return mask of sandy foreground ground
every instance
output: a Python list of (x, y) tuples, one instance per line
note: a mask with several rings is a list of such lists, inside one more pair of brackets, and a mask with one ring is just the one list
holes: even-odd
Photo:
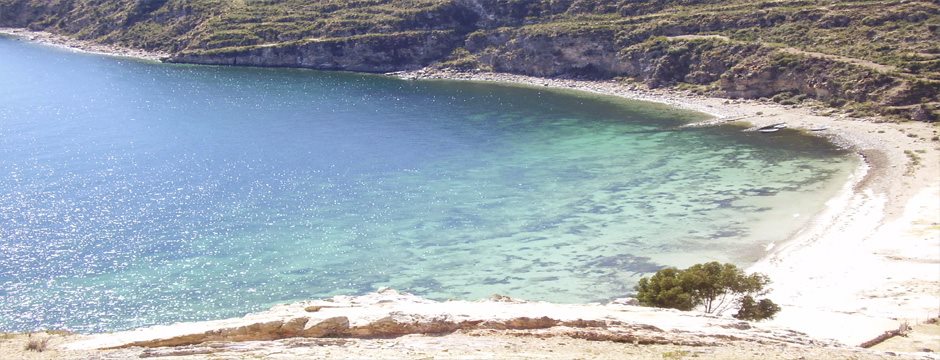
[(610, 360), (631, 359), (653, 360), (688, 359), (716, 359), (727, 360), (750, 359), (770, 360), (825, 359), (829, 360), (910, 359), (931, 358), (901, 353), (882, 353), (860, 350), (805, 346), (769, 346), (747, 342), (732, 343), (722, 346), (639, 345), (603, 341), (596, 341), (558, 337), (523, 337), (501, 334), (468, 334), (457, 333), (441, 336), (408, 335), (393, 339), (319, 339), (297, 338), (263, 342), (246, 342), (237, 350), (213, 352), (183, 349), (162, 354), (131, 349), (88, 352), (62, 350), (58, 347), (69, 338), (54, 338), (50, 345), (51, 349), (44, 352), (25, 352), (21, 350), (28, 340), (23, 334), (0, 342), (0, 354), (9, 359), (103, 359), (160, 358), (187, 360), (204, 359), (472, 359), (600, 359)]
[[(116, 333), (91, 335), (17, 334), (0, 337), (0, 357), (21, 359), (117, 359), (142, 357), (185, 359), (306, 359), (310, 358), (447, 359), (538, 359), (553, 358), (576, 359), (677, 359), (696, 358), (721, 359), (940, 359), (927, 352), (869, 350), (816, 339), (805, 334), (769, 324), (753, 324), (726, 317), (715, 317), (668, 309), (656, 309), (620, 304), (558, 304), (522, 301), (501, 297), (486, 300), (437, 302), (387, 289), (357, 297), (340, 296), (330, 299), (279, 305), (267, 311), (238, 318), (160, 326)], [(43, 351), (25, 350), (29, 345), (45, 342)], [(933, 346), (922, 342), (912, 342), (906, 346)]]
[[(897, 124), (847, 117), (823, 108), (783, 106), (767, 102), (703, 97), (686, 92), (646, 89), (639, 85), (613, 81), (583, 81), (535, 78), (515, 75), (424, 70), (393, 75), (404, 78), (488, 81), (560, 88), (662, 103), (711, 114), (715, 119), (691, 126), (747, 123), (755, 127), (786, 122), (789, 131), (807, 131), (854, 150), (865, 160), (846, 186), (809, 225), (783, 244), (774, 244), (766, 256), (748, 270), (767, 273), (774, 282), (770, 297), (784, 309), (773, 321), (743, 326), (729, 318), (720, 319), (612, 304), (560, 305), (537, 303), (514, 303), (513, 311), (500, 311), (499, 301), (432, 303), (422, 299), (382, 299), (366, 296), (358, 304), (369, 317), (344, 308), (333, 317), (346, 317), (352, 325), (385, 327), (380, 320), (389, 317), (397, 324), (408, 319), (416, 324), (434, 324), (441, 319), (514, 321), (518, 318), (578, 319), (604, 322), (603, 327), (557, 323), (535, 328), (470, 327), (426, 335), (414, 329), (383, 337), (282, 338), (265, 341), (249, 340), (267, 331), (256, 324), (281, 321), (282, 325), (302, 315), (294, 303), (292, 312), (284, 313), (277, 309), (243, 318), (157, 327), (113, 334), (87, 335), (47, 334), (0, 334), (0, 358), (72, 358), (115, 359), (132, 357), (213, 358), (626, 358), (655, 359), (708, 358), (727, 359), (832, 359), (939, 358), (929, 351), (940, 352), (940, 325), (922, 323), (940, 315), (940, 154), (939, 127), (932, 124), (908, 122)], [(155, 60), (166, 55), (98, 45), (49, 34), (2, 28), (0, 32), (44, 43), (98, 53)], [(234, 329), (253, 336), (208, 338), (201, 344), (185, 344), (167, 348), (133, 347), (110, 350), (95, 349), (132, 344), (154, 346), (156, 340), (210, 333), (225, 333)], [(904, 324), (914, 327), (907, 337), (894, 338), (868, 351), (853, 347)], [(44, 352), (26, 350), (27, 344), (48, 338)], [(304, 329), (319, 327), (325, 319), (307, 318)], [(667, 334), (638, 331), (636, 327), (651, 326)], [(472, 319), (462, 317), (468, 308), (476, 309)], [(593, 330), (606, 336), (583, 335)]]

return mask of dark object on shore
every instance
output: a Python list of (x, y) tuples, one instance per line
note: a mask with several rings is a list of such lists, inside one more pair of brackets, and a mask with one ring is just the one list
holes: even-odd
[(894, 330), (887, 331), (873, 339), (865, 342), (859, 345), (862, 348), (870, 348), (883, 342), (891, 338), (898, 336), (906, 336), (907, 332), (911, 330), (910, 326), (906, 322), (899, 325), (898, 329)]
[(778, 124), (774, 124), (762, 127), (757, 129), (758, 132), (765, 133), (771, 133), (779, 131), (779, 130), (787, 127), (788, 126), (784, 123), (776, 123)]

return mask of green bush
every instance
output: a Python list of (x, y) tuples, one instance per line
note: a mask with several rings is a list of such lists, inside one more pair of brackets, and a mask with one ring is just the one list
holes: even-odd
[(675, 268), (666, 268), (659, 271), (649, 279), (645, 278), (641, 278), (635, 289), (638, 291), (637, 298), (641, 305), (669, 308), (673, 308), (686, 311), (692, 310), (697, 304), (691, 293), (680, 277), (683, 272)]
[(739, 302), (740, 306), (738, 312), (733, 317), (743, 320), (761, 320), (771, 318), (782, 309), (770, 300), (768, 299), (763, 299), (756, 301), (752, 296), (746, 295)]
[(740, 318), (750, 320), (758, 320), (770, 318), (780, 310), (778, 306), (768, 299), (755, 300), (755, 297), (765, 295), (770, 281), (766, 275), (758, 273), (748, 275), (732, 264), (721, 264), (716, 261), (703, 264), (698, 264), (682, 270), (671, 267), (660, 270), (650, 278), (641, 278), (636, 288), (637, 292), (636, 297), (641, 305), (676, 309), (688, 311), (700, 306), (706, 313), (720, 314), (738, 305)]

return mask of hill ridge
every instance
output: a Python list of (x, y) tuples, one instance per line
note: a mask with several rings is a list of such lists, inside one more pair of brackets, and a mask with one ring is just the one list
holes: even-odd
[(313, 2), (298, 0), (64, 0), (58, 1), (0, 0), (0, 26), (43, 30), (88, 41), (170, 53), (168, 61), (188, 63), (294, 67), (371, 72), (405, 71), (428, 67), (501, 72), (533, 76), (590, 79), (632, 78), (653, 87), (678, 86), (699, 93), (732, 98), (771, 98), (787, 104), (812, 98), (859, 116), (878, 114), (901, 119), (936, 121), (940, 113), (940, 5), (930, 1), (911, 0), (863, 1), (825, 1), (780, 0), (776, 1), (656, 0), (641, 2), (622, 0), (335, 0)]

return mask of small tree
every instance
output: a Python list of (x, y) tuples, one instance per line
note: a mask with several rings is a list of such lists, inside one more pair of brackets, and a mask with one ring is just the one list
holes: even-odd
[(771, 282), (767, 276), (759, 273), (748, 275), (732, 264), (721, 264), (717, 262), (708, 263), (694, 265), (684, 270), (679, 270), (671, 267), (660, 270), (650, 278), (641, 278), (636, 288), (637, 298), (641, 305), (648, 306), (671, 308), (687, 311), (701, 305), (705, 313), (721, 314), (737, 304), (741, 310), (734, 317), (751, 320), (759, 320), (772, 317), (781, 308), (766, 298), (757, 302), (754, 297), (766, 295), (765, 287)]

